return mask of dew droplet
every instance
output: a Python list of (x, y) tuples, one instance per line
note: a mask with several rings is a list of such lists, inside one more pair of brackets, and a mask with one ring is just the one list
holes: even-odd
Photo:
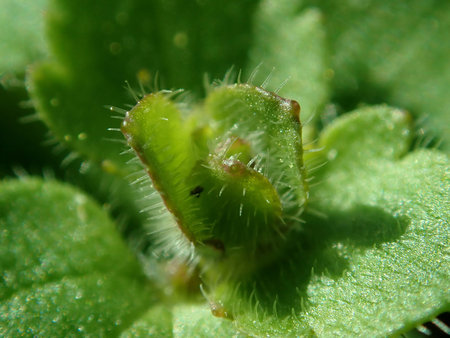
[(150, 83), (151, 79), (151, 74), (149, 70), (145, 68), (140, 68), (136, 75), (139, 82), (143, 84), (147, 84)]
[(79, 133), (78, 136), (77, 136), (79, 140), (86, 140), (87, 138), (87, 134), (83, 132), (81, 133)]
[(112, 42), (109, 47), (111, 54), (115, 55), (119, 54), (122, 50), (122, 45), (120, 43), (116, 42)]
[(184, 48), (187, 46), (188, 42), (188, 37), (186, 33), (184, 32), (179, 32), (174, 35), (173, 40), (174, 45), (179, 48)]
[(400, 110), (395, 110), (393, 113), (392, 117), (394, 122), (399, 123), (404, 121), (407, 120), (407, 115), (404, 111)]
[(58, 106), (59, 104), (59, 99), (57, 98), (53, 98), (50, 100), (50, 104), (54, 107)]
[(119, 12), (116, 16), (116, 22), (122, 25), (126, 24), (128, 20), (128, 13), (124, 12)]
[(103, 160), (101, 163), (101, 165), (102, 169), (109, 173), (116, 173), (118, 172), (118, 168), (117, 167), (112, 161), (108, 160)]
[(66, 134), (65, 136), (64, 134), (64, 140), (67, 142), (71, 141), (72, 138), (70, 134)]
[(335, 159), (337, 157), (338, 153), (339, 152), (335, 149), (332, 149), (328, 152), (327, 157), (329, 161), (330, 159), (330, 161)]
[(80, 291), (78, 291), (75, 295), (75, 299), (81, 299), (83, 296), (82, 292)]

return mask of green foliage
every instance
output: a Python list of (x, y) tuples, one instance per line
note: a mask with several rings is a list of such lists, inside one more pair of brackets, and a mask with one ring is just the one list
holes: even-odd
[(278, 91), (281, 96), (294, 99), (301, 103), (302, 111), (302, 122), (320, 118), (320, 112), (329, 99), (329, 83), (332, 76), (324, 26), (321, 12), (317, 9), (309, 9), (300, 13), (295, 12), (297, 5), (295, 1), (262, 1), (257, 17), (255, 31), (255, 39), (253, 47), (250, 52), (251, 67), (256, 67), (254, 83), (263, 83), (268, 77), (268, 89)]
[(234, 317), (239, 329), (261, 335), (283, 336), (316, 334), (320, 336), (385, 335), (403, 332), (448, 309), (450, 305), (448, 286), (450, 270), (445, 260), (445, 249), (449, 239), (448, 222), (445, 217), (450, 213), (448, 192), (449, 180), (449, 166), (447, 157), (437, 152), (419, 150), (405, 156), (411, 140), (410, 117), (403, 112), (385, 106), (359, 110), (339, 119), (322, 133), (320, 143), (324, 148), (319, 157), (329, 162), (315, 173), (320, 184), (311, 192), (310, 210), (305, 213), (304, 231), (289, 233), (289, 247), (284, 255), (255, 274), (250, 279), (236, 283), (227, 282), (213, 287), (210, 297), (217, 303), (222, 304)]
[[(449, 241), (449, 225), (450, 203), (448, 189), (450, 182), (448, 157), (436, 151), (417, 150), (407, 154), (411, 136), (409, 116), (403, 112), (385, 107), (363, 108), (338, 120), (323, 132), (321, 139), (325, 155), (329, 162), (317, 175), (322, 182), (314, 192), (312, 199), (316, 200), (315, 207), (329, 216), (322, 227), (325, 232), (328, 227), (328, 236), (335, 259), (342, 262), (345, 268), (313, 278), (308, 288), (310, 307), (308, 321), (318, 334), (353, 335), (357, 334), (378, 335), (398, 334), (449, 309), (450, 299), (448, 288), (450, 269), (446, 256), (446, 245)], [(335, 324), (328, 321), (329, 317), (336, 318)], [(355, 130), (367, 130), (363, 134)]]
[[(449, 164), (446, 154), (429, 146), (448, 151), (450, 69), (448, 64), (450, 9), (448, 1), (413, 1), (219, 0), (31, 1), (0, 0), (0, 74), (2, 87), (0, 97), (2, 144), (0, 170), (0, 335), (175, 336), (398, 336), (450, 309), (448, 249), (449, 237)], [(22, 127), (14, 120), (32, 111), (17, 109), (26, 98), (22, 76), (28, 66), (26, 87), (39, 117), (46, 125)], [(53, 175), (86, 191), (47, 179), (3, 179), (6, 174), (27, 171)], [(67, 157), (60, 168), (60, 156), (39, 145), (47, 128)], [(123, 130), (151, 175), (154, 186), (126, 147), (119, 125), (130, 108)], [(140, 91), (124, 89), (126, 81)], [(208, 82), (226, 75), (224, 81)]]
[(120, 336), (121, 338), (130, 337), (145, 337), (149, 336), (164, 337), (168, 337), (172, 336), (172, 313), (169, 308), (162, 306), (154, 306), (147, 312), (141, 317), (134, 322), (131, 326), (122, 332)]
[(405, 2), (391, 1), (366, 1), (360, 2), (350, 1), (309, 0), (304, 2), (302, 7), (315, 6), (321, 9), (325, 18), (324, 23), (332, 56), (332, 68), (335, 74), (332, 85), (334, 99), (346, 109), (352, 108), (361, 102), (370, 103), (386, 103), (396, 106), (403, 107), (422, 119), (421, 126), (425, 133), (421, 142), (427, 145), (432, 137), (443, 143), (442, 147), (449, 151), (450, 100), (446, 90), (450, 85), (450, 65), (447, 61), (450, 50), (450, 42), (447, 37), (450, 26), (450, 3), (445, 1), (423, 1), (417, 0)]
[[(204, 75), (207, 71), (213, 77), (221, 76), (233, 63), (242, 68), (249, 36), (240, 32), (249, 32), (251, 10), (255, 5), (254, 1), (235, 2), (210, 0), (199, 3), (180, 1), (139, 1), (135, 0), (119, 1), (97, 2), (52, 1), (47, 14), (47, 23), (50, 43), (56, 60), (36, 66), (30, 77), (31, 94), (43, 119), (49, 126), (57, 138), (84, 156), (102, 164), (112, 172), (124, 171), (125, 160), (116, 144), (107, 139), (120, 139), (120, 135), (111, 133), (108, 129), (119, 125), (119, 121), (111, 119), (111, 115), (118, 115), (106, 109), (106, 105), (121, 107), (131, 99), (124, 89), (124, 81), (134, 84), (138, 81), (147, 87), (153, 85), (155, 76), (159, 71), (161, 84), (167, 88), (188, 88), (199, 93)], [(181, 5), (186, 14), (181, 17), (177, 15), (177, 7)], [(226, 48), (221, 48), (221, 41), (230, 41)], [(91, 74), (90, 80), (86, 82), (86, 74)], [(233, 26), (227, 21), (233, 16)]]
[(0, 43), (0, 49), (2, 53), (0, 60), (0, 74), (8, 72), (14, 72), (23, 73), (26, 66), (32, 62), (45, 56), (47, 51), (43, 28), (44, 24), (43, 13), (48, 0), (37, 0), (33, 1), (19, 0), (15, 1), (7, 0), (0, 0), (0, 6), (1, 10), (0, 15), (0, 30), (1, 34)]
[(140, 267), (116, 231), (111, 220), (90, 198), (73, 188), (54, 182), (43, 182), (37, 179), (8, 180), (0, 183), (0, 225), (1, 229), (0, 246), (0, 264), (3, 277), (0, 286), (1, 311), (0, 330), (2, 336), (29, 335), (61, 336), (77, 334), (114, 334), (126, 327), (155, 300), (156, 295), (140, 271)]
[(207, 306), (194, 306), (190, 305), (188, 306), (179, 306), (174, 309), (174, 336), (179, 337), (205, 337), (205, 338), (213, 336), (222, 337), (239, 337), (241, 336), (233, 327), (232, 323), (225, 319), (218, 319), (211, 316), (211, 312)]
[[(302, 145), (298, 103), (250, 85), (234, 85), (214, 89), (207, 98), (203, 107), (196, 110), (200, 124), (194, 125), (183, 119), (179, 108), (161, 93), (146, 96), (128, 113), (122, 125), (122, 129), (130, 145), (136, 152), (145, 165), (156, 189), (160, 192), (168, 208), (174, 215), (182, 231), (189, 241), (201, 249), (205, 246), (220, 252), (219, 265), (228, 262), (221, 270), (231, 276), (252, 271), (253, 267), (273, 258), (278, 253), (287, 231), (298, 226), (298, 221), (302, 208), (306, 203), (308, 192)], [(206, 259), (214, 254), (207, 250)], [(245, 265), (240, 264), (245, 257)]]

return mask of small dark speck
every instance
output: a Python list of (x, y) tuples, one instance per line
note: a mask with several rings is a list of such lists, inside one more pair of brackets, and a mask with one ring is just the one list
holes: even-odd
[(196, 186), (192, 191), (191, 189), (190, 195), (195, 196), (198, 198), (200, 197), (201, 192), (203, 192), (204, 188), (200, 186)]
[(212, 238), (205, 241), (204, 242), (205, 244), (222, 253), (226, 252), (225, 251), (225, 247), (224, 243), (220, 240), (218, 239)]

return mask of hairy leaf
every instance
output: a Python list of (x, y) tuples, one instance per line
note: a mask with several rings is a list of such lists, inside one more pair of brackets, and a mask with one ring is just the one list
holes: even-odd
[(329, 98), (329, 83), (333, 72), (329, 67), (330, 62), (326, 42), (326, 36), (321, 13), (319, 9), (311, 9), (298, 13), (297, 9), (298, 5), (295, 1), (280, 1), (266, 0), (261, 3), (255, 19), (255, 25), (254, 29), (255, 37), (250, 53), (250, 64), (247, 72), (253, 71), (256, 77), (251, 81), (256, 84), (265, 83), (264, 87), (278, 92), (281, 96), (297, 100), (302, 106), (302, 122), (308, 121), (319, 118), (322, 109)]
[(2, 336), (23, 335), (61, 336), (78, 334), (91, 335), (116, 334), (128, 326), (154, 302), (156, 294), (142, 275), (139, 265), (119, 236), (107, 215), (90, 198), (71, 187), (54, 182), (45, 182), (29, 179), (4, 181), (0, 183), (0, 264), (2, 275), (0, 286), (0, 332)]
[(244, 62), (250, 32), (248, 28), (254, 1), (204, 1), (200, 2), (170, 1), (140, 1), (136, 0), (118, 1), (82, 1), (52, 0), (47, 15), (48, 38), (53, 54), (52, 60), (33, 68), (29, 78), (30, 90), (39, 114), (59, 140), (83, 156), (102, 164), (107, 171), (124, 173), (126, 158), (120, 155), (123, 147), (115, 142), (121, 139), (121, 135), (107, 129), (118, 127), (119, 122), (110, 117), (118, 114), (105, 109), (106, 105), (124, 107), (132, 100), (124, 87), (127, 80), (135, 87), (138, 82), (148, 89), (160, 81), (165, 88), (184, 87), (201, 94), (201, 85), (204, 74), (208, 71), (212, 78), (221, 77), (234, 62), (240, 68)]
[(446, 156), (436, 151), (418, 150), (408, 154), (411, 137), (410, 118), (405, 112), (386, 107), (373, 107), (359, 110), (337, 120), (322, 133), (320, 142), (324, 149), (321, 155), (309, 161), (329, 162), (316, 172), (317, 187), (312, 190), (310, 206), (305, 215), (304, 230), (290, 238), (292, 243), (284, 256), (254, 275), (249, 281), (212, 287), (210, 297), (224, 306), (234, 317), (238, 328), (252, 334), (342, 336), (362, 335), (366, 336), (398, 334), (407, 331), (450, 308), (450, 272), (446, 250), (449, 239), (449, 164)]
[(175, 307), (173, 313), (174, 318), (173, 325), (173, 336), (176, 337), (209, 337), (213, 336), (218, 337), (241, 337), (233, 326), (232, 322), (226, 319), (217, 318), (211, 315), (210, 309), (204, 305), (180, 305)]
[[(250, 85), (240, 84), (215, 88), (207, 98), (202, 109), (192, 111), (190, 116), (183, 117), (180, 108), (164, 93), (152, 94), (147, 96), (126, 115), (122, 128), (129, 144), (136, 152), (146, 167), (155, 187), (160, 193), (167, 207), (174, 215), (182, 232), (198, 250), (211, 249), (218, 254), (217, 266), (227, 275), (237, 277), (240, 265), (241, 271), (247, 273), (277, 255), (286, 232), (297, 226), (301, 208), (307, 201), (308, 189), (304, 164), (298, 103)], [(215, 254), (207, 250), (204, 256), (207, 261)], [(242, 265), (243, 260), (248, 264)]]

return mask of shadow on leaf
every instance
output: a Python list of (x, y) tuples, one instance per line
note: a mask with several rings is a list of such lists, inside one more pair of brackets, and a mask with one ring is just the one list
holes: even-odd
[(262, 270), (245, 283), (241, 283), (239, 290), (241, 297), (248, 300), (250, 306), (257, 309), (258, 313), (273, 314), (281, 318), (291, 315), (294, 309), (295, 313), (301, 313), (308, 305), (307, 288), (312, 278), (319, 278), (323, 276), (336, 280), (342, 277), (345, 272), (350, 268), (349, 263), (352, 257), (363, 254), (366, 250), (374, 248), (384, 243), (396, 241), (403, 234), (410, 223), (409, 217), (395, 217), (380, 208), (372, 206), (359, 205), (349, 210), (329, 212), (326, 218), (320, 217), (310, 214), (304, 216), (305, 222), (303, 230), (291, 235), (289, 249), (275, 262)]

